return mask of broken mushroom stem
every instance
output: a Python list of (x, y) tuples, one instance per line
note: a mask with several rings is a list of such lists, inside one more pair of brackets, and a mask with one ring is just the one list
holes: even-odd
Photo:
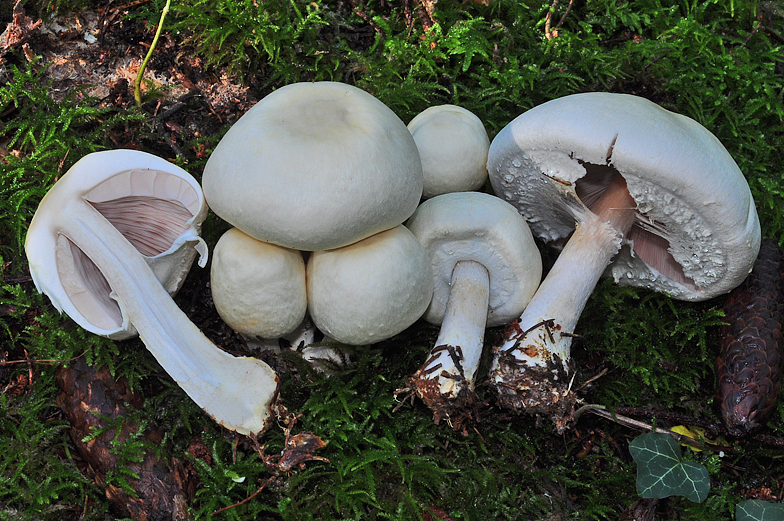
[(111, 295), (159, 363), (198, 405), (219, 423), (242, 434), (259, 433), (266, 429), (270, 406), (277, 394), (277, 378), (273, 370), (262, 361), (251, 358), (236, 358), (216, 347), (188, 318), (176, 305), (137, 250), (99, 211), (82, 197), (62, 201), (58, 214), (38, 217), (52, 221), (49, 225), (56, 229), (57, 240), (65, 251), (78, 256), (77, 248), (98, 267), (111, 288)]
[(607, 266), (620, 249), (624, 237), (637, 217), (635, 200), (630, 195), (623, 177), (616, 173), (606, 191), (581, 221), (520, 318), (516, 329), (497, 349), (491, 371), (491, 376), (502, 403), (513, 410), (551, 413), (557, 425), (563, 424), (563, 419), (571, 413), (575, 399), (569, 388), (570, 364), (570, 348), (574, 330), (587, 301)]

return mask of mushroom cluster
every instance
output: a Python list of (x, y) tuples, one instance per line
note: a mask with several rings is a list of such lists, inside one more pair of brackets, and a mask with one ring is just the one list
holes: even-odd
[(705, 300), (734, 289), (749, 274), (760, 245), (760, 225), (747, 181), (730, 155), (713, 134), (690, 118), (672, 113), (645, 99), (625, 94), (590, 93), (567, 96), (545, 103), (518, 116), (495, 137), (489, 150), (488, 169), (494, 192), (514, 205), (525, 217), (535, 235), (545, 241), (567, 241), (555, 263), (508, 337), (497, 349), (490, 378), (503, 404), (513, 409), (548, 414), (561, 429), (575, 400), (570, 390), (570, 346), (575, 327), (588, 298), (601, 275), (608, 272), (619, 284), (643, 287), (689, 301)]
[[(403, 122), (382, 102), (359, 88), (336, 82), (291, 83), (269, 94), (238, 120), (220, 142), (206, 164), (203, 179), (204, 192), (213, 212), (236, 228), (218, 242), (212, 272), (212, 289), (216, 307), (225, 321), (246, 337), (277, 337), (292, 332), (309, 315), (317, 328), (337, 342), (353, 345), (373, 343), (395, 335), (419, 319), (430, 301), (433, 287), (429, 261), (420, 244), (402, 223), (412, 214), (420, 200), (423, 188), (422, 166), (416, 144)], [(310, 252), (306, 267), (301, 252)]]
[(89, 154), (72, 166), (43, 198), (29, 226), (25, 246), (32, 277), (38, 290), (46, 294), (58, 310), (64, 311), (87, 331), (117, 339), (127, 338), (138, 332), (142, 340), (159, 363), (190, 397), (221, 425), (244, 434), (259, 433), (265, 429), (277, 392), (278, 380), (273, 370), (259, 359), (234, 357), (214, 346), (176, 305), (170, 295), (178, 289), (197, 253), (201, 253), (200, 265), (206, 263), (206, 249), (199, 236), (200, 226), (208, 211), (200, 186), (187, 172), (153, 155), (128, 149)]

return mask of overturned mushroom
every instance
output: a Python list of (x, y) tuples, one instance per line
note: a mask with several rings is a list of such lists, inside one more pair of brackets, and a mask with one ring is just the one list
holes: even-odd
[(176, 305), (143, 255), (154, 257), (181, 243), (199, 244), (198, 227), (207, 209), (198, 185), (186, 172), (164, 160), (146, 153), (123, 150), (90, 154), (75, 164), (52, 188), (42, 200), (29, 228), (25, 245), (32, 276), (37, 288), (48, 296), (58, 310), (65, 312), (89, 331), (106, 336), (126, 335), (132, 326), (161, 365), (195, 402), (220, 424), (244, 434), (259, 433), (265, 429), (271, 403), (277, 393), (277, 379), (273, 370), (259, 359), (233, 357), (210, 342)]
[(526, 218), (534, 234), (547, 241), (568, 240), (556, 262), (521, 317), (517, 327), (497, 350), (491, 376), (502, 403), (510, 408), (551, 415), (561, 429), (575, 399), (569, 391), (571, 337), (584, 306), (600, 276), (606, 271), (619, 283), (661, 291), (681, 300), (700, 301), (729, 291), (741, 283), (751, 269), (760, 244), (760, 226), (749, 188), (733, 159), (715, 136), (691, 119), (668, 111), (642, 98), (620, 94), (592, 93), (568, 96), (540, 105), (515, 119), (497, 135), (490, 147), (488, 169), (495, 193), (511, 202)]
[(424, 316), (427, 321), (441, 325), (439, 336), (425, 363), (409, 381), (409, 385), (433, 411), (436, 423), (446, 416), (456, 428), (460, 415), (470, 414), (465, 410), (473, 402), (474, 378), (480, 363), (484, 341), (485, 327), (505, 324), (519, 316), (533, 295), (541, 279), (542, 265), (539, 252), (526, 222), (510, 204), (489, 194), (473, 192), (458, 192), (441, 195), (424, 202), (408, 221), (407, 226), (423, 245), (431, 261), (435, 283), (433, 298)]

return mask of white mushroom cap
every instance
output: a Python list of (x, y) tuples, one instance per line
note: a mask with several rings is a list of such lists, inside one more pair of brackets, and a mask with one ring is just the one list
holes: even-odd
[(342, 248), (313, 252), (307, 264), (307, 279), (309, 312), (316, 326), (326, 334), (339, 342), (354, 345), (370, 344), (389, 338), (404, 330), (420, 318), (430, 302), (433, 290), (433, 278), (428, 257), (418, 240), (401, 225)]
[[(50, 198), (63, 197), (83, 198), (99, 211), (141, 254), (167, 292), (174, 294), (181, 286), (198, 251), (200, 255), (199, 265), (203, 267), (207, 260), (207, 247), (199, 236), (201, 225), (208, 211), (200, 186), (186, 171), (155, 155), (133, 150), (111, 150), (89, 154), (75, 163), (50, 191)], [(119, 340), (137, 334), (111, 295), (111, 289), (92, 261), (77, 248), (67, 247), (67, 241), (52, 233), (44, 226), (30, 226), (25, 245), (32, 277), (39, 291), (45, 291), (58, 311), (65, 312), (87, 331)], [(45, 222), (44, 212), (55, 212), (47, 221), (56, 222), (58, 208), (41, 204), (35, 222)]]
[(640, 214), (624, 241), (626, 245), (608, 268), (618, 283), (650, 288), (684, 300), (704, 300), (731, 290), (747, 276), (760, 245), (760, 225), (747, 182), (728, 152), (714, 135), (690, 118), (672, 113), (645, 99), (625, 94), (587, 93), (562, 97), (531, 109), (507, 125), (492, 142), (488, 160), (489, 175), (496, 194), (511, 202), (526, 217), (534, 234), (547, 241), (565, 238), (574, 230), (575, 221), (581, 221), (614, 169), (623, 177)]
[(205, 166), (203, 185), (206, 198), (216, 214), (254, 238), (298, 250), (311, 251), (341, 247), (400, 224), (413, 213), (420, 200), (423, 183), (419, 155), (414, 141), (403, 122), (384, 104), (363, 90), (337, 82), (293, 83), (275, 91), (264, 98), (235, 123), (218, 145)]
[(236, 228), (231, 228), (221, 237), (214, 247), (211, 270), (211, 290), (214, 304), (222, 319), (234, 330), (248, 337), (277, 338), (292, 332), (298, 327), (305, 317), (307, 306), (305, 263), (301, 252), (253, 239)]
[(532, 297), (541, 280), (542, 268), (541, 258), (528, 225), (513, 206), (494, 196), (478, 192), (459, 192), (437, 196), (422, 203), (408, 221), (407, 226), (422, 244), (430, 259), (434, 275), (434, 290), (432, 300), (423, 318), (434, 324), (441, 324), (446, 310), (453, 270), (457, 262), (469, 260), (483, 265), (488, 271), (490, 278), (487, 326), (491, 327), (505, 324), (518, 317)]
[(441, 105), (427, 108), (416, 116), (409, 122), (408, 127), (418, 147), (421, 159), (424, 179), (423, 196), (428, 198), (447, 193), (474, 190), (480, 188), (488, 178), (486, 163), (490, 141), (482, 122), (476, 115), (464, 108), (453, 105)]

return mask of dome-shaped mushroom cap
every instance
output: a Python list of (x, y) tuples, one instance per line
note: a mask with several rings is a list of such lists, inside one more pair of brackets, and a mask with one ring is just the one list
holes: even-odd
[(58, 227), (60, 206), (64, 200), (82, 198), (94, 207), (139, 251), (165, 289), (172, 295), (180, 288), (198, 252), (201, 266), (206, 265), (207, 249), (199, 234), (208, 209), (200, 186), (192, 176), (177, 166), (149, 153), (132, 150), (110, 150), (89, 154), (78, 161), (63, 175), (42, 200), (28, 230), (25, 246), (32, 277), (38, 290), (46, 294), (58, 310), (66, 313), (85, 330), (115, 339), (125, 339), (137, 333), (111, 294), (112, 290), (97, 267)]
[(458, 192), (438, 196), (421, 203), (406, 225), (422, 244), (431, 261), (434, 277), (434, 289), (432, 301), (423, 318), (432, 323), (439, 324), (443, 321), (449, 295), (452, 273), (457, 262), (466, 260), (478, 262), (488, 270), (490, 282), (487, 325), (491, 327), (505, 324), (520, 316), (541, 282), (542, 266), (541, 257), (527, 223), (512, 205), (492, 195), (476, 192)]
[(269, 94), (238, 120), (220, 142), (206, 164), (203, 179), (203, 189), (208, 202), (217, 215), (254, 238), (294, 249), (312, 251), (341, 247), (400, 224), (413, 212), (420, 200), (423, 183), (420, 158), (415, 143), (403, 122), (384, 104), (363, 90), (336, 82), (293, 83)]
[(313, 252), (307, 264), (308, 309), (317, 328), (339, 342), (354, 345), (370, 344), (389, 338), (401, 332), (421, 317), (430, 302), (433, 290), (433, 279), (429, 260), (420, 243), (403, 225), (391, 229), (339, 249)]
[(600, 190), (606, 173), (616, 169), (624, 179), (640, 213), (624, 247), (608, 269), (619, 283), (650, 288), (684, 300), (704, 300), (732, 290), (748, 275), (760, 245), (760, 226), (748, 184), (731, 156), (715, 136), (692, 119), (664, 109), (643, 98), (624, 94), (586, 93), (558, 98), (525, 112), (505, 127), (492, 142), (488, 158), (488, 170), (495, 193), (513, 204), (524, 215), (535, 235), (548, 241), (567, 237), (588, 208), (591, 192)]
[(422, 164), (424, 180), (423, 196), (428, 198), (447, 193), (474, 190), (480, 188), (487, 179), (486, 161), (490, 142), (482, 122), (476, 115), (464, 108), (453, 105), (440, 105), (427, 108), (416, 116), (409, 122), (408, 127), (418, 147)]
[(220, 316), (232, 329), (249, 337), (268, 338), (278, 338), (295, 330), (304, 319), (307, 307), (305, 263), (301, 252), (254, 239), (233, 227), (222, 235), (213, 251), (211, 270), (211, 291), (214, 304)]

